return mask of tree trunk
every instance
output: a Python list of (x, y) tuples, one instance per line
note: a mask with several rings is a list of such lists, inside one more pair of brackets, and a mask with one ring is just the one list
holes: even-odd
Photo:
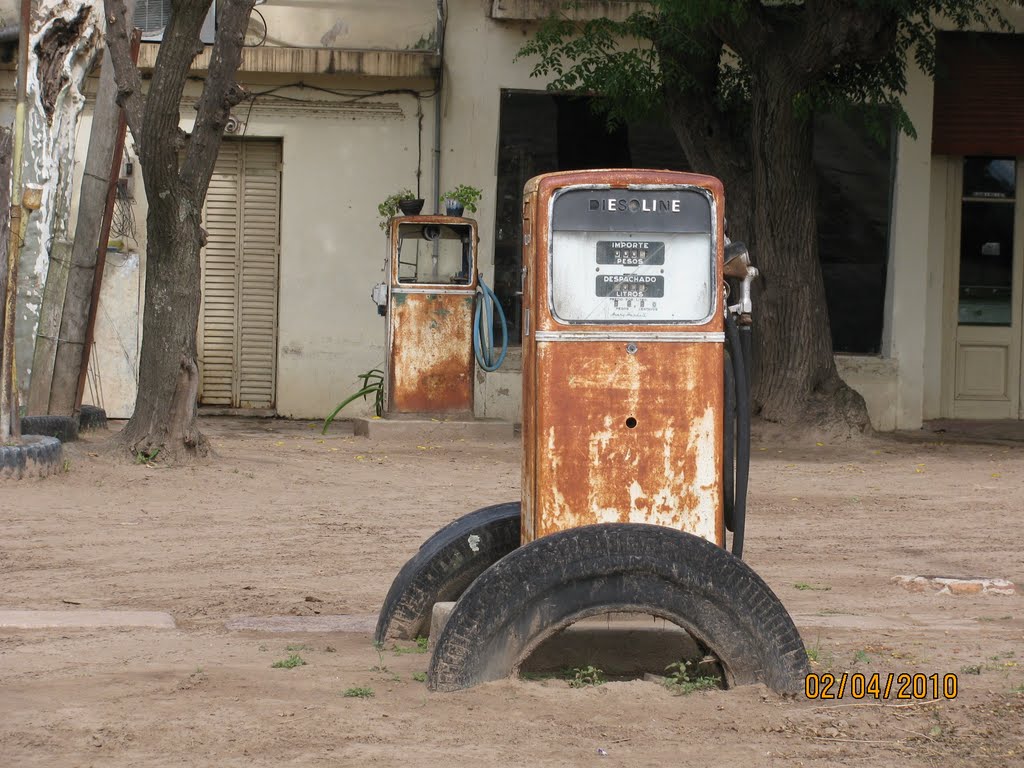
[(150, 206), (147, 218), (147, 252), (143, 333), (138, 391), (134, 413), (121, 434), (122, 441), (134, 455), (175, 460), (205, 455), (208, 451), (208, 442), (198, 429), (197, 420), (198, 373), (196, 339), (200, 302), (200, 205), (172, 194), (162, 198), (157, 194), (150, 194)]
[(819, 427), (833, 434), (853, 434), (870, 429), (865, 400), (840, 379), (835, 364), (821, 268), (817, 252), (816, 213), (816, 182), (812, 151), (812, 131), (809, 117), (797, 113), (797, 94), (799, 89), (783, 64), (769, 61), (753, 71), (752, 106), (754, 224), (757, 235), (757, 250), (752, 255), (762, 274), (761, 297), (755, 309), (755, 372), (753, 386), (753, 406), (763, 419), (788, 425)]
[(175, 3), (145, 95), (141, 75), (130, 56), (129, 28), (124, 0), (104, 0), (108, 25), (108, 46), (118, 86), (118, 99), (137, 144), (148, 203), (146, 284), (139, 383), (135, 411), (119, 438), (132, 454), (177, 461), (207, 454), (209, 447), (197, 425), (198, 370), (196, 340), (201, 295), (199, 254), (203, 236), (201, 225), (202, 209), (229, 113), (246, 95), (233, 79), (240, 63), (244, 34), (255, 0), (219, 0), (216, 36), (191, 135), (180, 130), (180, 105), (192, 59), (203, 49), (199, 33), (212, 0)]

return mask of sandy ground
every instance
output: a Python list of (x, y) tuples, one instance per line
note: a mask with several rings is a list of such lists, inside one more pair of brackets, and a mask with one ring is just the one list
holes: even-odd
[[(1002, 766), (1024, 765), (1024, 596), (914, 594), (890, 583), (895, 574), (1004, 577), (1024, 586), (1021, 526), (1024, 492), (1024, 447), (873, 440), (857, 445), (755, 445), (746, 558), (790, 609), (819, 672), (957, 674), (957, 698), (924, 701), (784, 700), (758, 687), (677, 696), (655, 683), (634, 680), (576, 689), (562, 679), (502, 681), (458, 694), (432, 694), (416, 679), (428, 663), (423, 653), (374, 650), (369, 631), (295, 635), (228, 631), (224, 621), (243, 616), (375, 613), (398, 568), (442, 524), (479, 506), (518, 498), (519, 444), (426, 437), (415, 445), (350, 437), (343, 423), (325, 438), (309, 422), (203, 420), (219, 457), (204, 465), (175, 470), (113, 461), (95, 434), (67, 447), (68, 471), (59, 477), (0, 486), (0, 609), (123, 609), (167, 611), (177, 620), (177, 629), (0, 630), (0, 766), (282, 765), (619, 766)], [(270, 667), (296, 651), (307, 663), (291, 670)], [(372, 688), (372, 698), (345, 697), (351, 688)]]

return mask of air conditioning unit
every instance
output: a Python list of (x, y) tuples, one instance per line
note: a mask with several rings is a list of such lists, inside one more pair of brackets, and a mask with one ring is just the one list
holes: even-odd
[[(162, 40), (163, 34), (171, 15), (171, 0), (136, 0), (135, 12), (133, 25), (142, 31), (142, 40), (149, 42), (158, 42)], [(201, 42), (205, 44), (213, 44), (215, 34), (215, 19), (216, 3), (214, 0), (211, 5), (200, 32)]]

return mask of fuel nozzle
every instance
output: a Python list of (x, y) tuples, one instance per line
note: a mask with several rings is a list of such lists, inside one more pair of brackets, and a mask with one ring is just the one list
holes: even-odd
[(752, 312), (751, 285), (754, 279), (759, 276), (759, 271), (751, 265), (749, 251), (744, 243), (737, 241), (731, 241), (725, 247), (725, 261), (723, 271), (725, 276), (741, 280), (739, 303), (729, 306), (729, 312), (743, 316), (749, 316)]

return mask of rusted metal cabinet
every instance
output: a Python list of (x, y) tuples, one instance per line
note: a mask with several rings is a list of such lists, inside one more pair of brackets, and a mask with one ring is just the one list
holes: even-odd
[(724, 545), (722, 494), (724, 312), (722, 282), (724, 200), (721, 182), (711, 177), (662, 171), (579, 171), (542, 175), (528, 182), (524, 199), (523, 412), (522, 543), (568, 528), (595, 523), (643, 522), (676, 528)]
[(473, 409), (473, 377), (472, 322), (477, 281), (476, 256), (478, 239), (476, 222), (470, 219), (440, 216), (409, 216), (391, 219), (388, 262), (387, 347), (387, 414), (470, 415)]

